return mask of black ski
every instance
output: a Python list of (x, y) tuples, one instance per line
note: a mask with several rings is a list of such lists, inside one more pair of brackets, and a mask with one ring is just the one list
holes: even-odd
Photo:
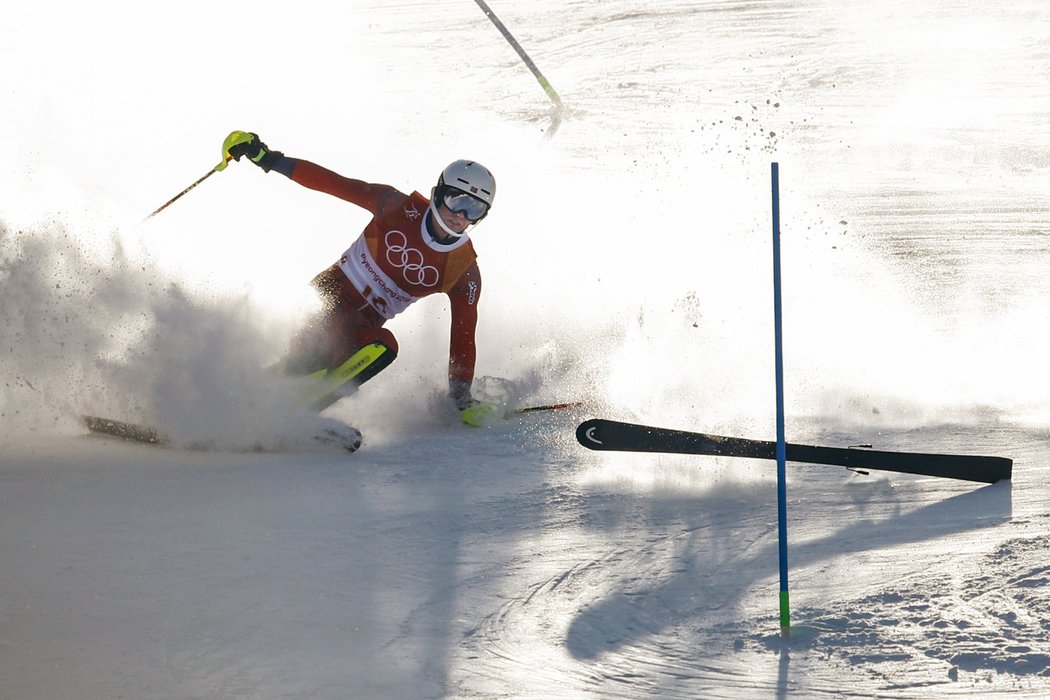
[[(1012, 459), (999, 457), (896, 452), (867, 449), (823, 447), (787, 443), (786, 448), (787, 461), (840, 466), (855, 469), (872, 469), (989, 483), (1012, 479)], [(776, 460), (776, 442), (713, 435), (598, 419), (591, 419), (579, 424), (576, 433), (578, 441), (591, 450), (668, 453), (739, 457)]]

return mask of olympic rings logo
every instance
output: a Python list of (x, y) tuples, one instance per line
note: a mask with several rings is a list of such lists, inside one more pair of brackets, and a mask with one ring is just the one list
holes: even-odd
[(438, 284), (440, 274), (436, 267), (429, 265), (424, 265), (424, 255), (417, 249), (407, 247), (407, 238), (402, 232), (395, 230), (387, 231), (384, 239), (386, 247), (386, 259), (388, 263), (396, 268), (402, 269), (405, 281), (411, 284), (427, 287), (432, 287)]

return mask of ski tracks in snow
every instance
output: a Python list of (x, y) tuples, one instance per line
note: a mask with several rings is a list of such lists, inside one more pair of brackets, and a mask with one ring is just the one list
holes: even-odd
[[(732, 506), (704, 508), (684, 498), (642, 507), (633, 499), (591, 496), (583, 506), (591, 521), (575, 532), (552, 532), (562, 545), (540, 548), (560, 554), (523, 565), (521, 574), (542, 568), (547, 574), (511, 593), (463, 636), (461, 654), (470, 660), (470, 673), (458, 686), (456, 691), (485, 696), (515, 696), (516, 689), (536, 693), (545, 688), (557, 697), (586, 696), (636, 698), (658, 693), (662, 697), (694, 697), (698, 688), (761, 688), (763, 684), (747, 677), (746, 668), (724, 663), (707, 664), (705, 658), (721, 658), (745, 632), (738, 623), (740, 602), (746, 591), (725, 563), (734, 562), (752, 550), (756, 539), (767, 540), (774, 526), (761, 517), (744, 517)], [(712, 639), (710, 626), (719, 624), (722, 630)]]
[[(969, 696), (979, 688), (988, 693), (1003, 688), (1045, 687), (1050, 667), (1050, 566), (1036, 564), (1050, 557), (1050, 542), (1041, 537), (1024, 537), (1003, 542), (995, 552), (981, 557), (963, 571), (959, 569), (959, 558), (948, 556), (930, 562), (929, 568), (876, 593), (840, 601), (826, 608), (806, 608), (795, 613), (798, 622), (817, 633), (806, 643), (808, 653), (794, 662), (807, 666), (806, 676), (813, 682), (823, 676), (828, 681), (845, 672), (866, 674), (882, 693), (907, 695), (935, 687), (938, 693)], [(782, 640), (774, 635), (753, 635), (748, 646), (782, 649)]]

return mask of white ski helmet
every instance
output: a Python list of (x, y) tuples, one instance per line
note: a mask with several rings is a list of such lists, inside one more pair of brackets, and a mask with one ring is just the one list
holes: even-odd
[[(496, 187), (494, 177), (486, 167), (475, 161), (461, 159), (450, 164), (442, 171), (437, 184), (433, 190), (430, 207), (436, 221), (447, 234), (458, 237), (463, 235), (475, 224), (486, 216), (494, 200)], [(437, 214), (437, 206), (444, 202), (446, 197), (458, 192), (465, 193), (487, 205), (482, 213), (475, 218), (471, 218), (472, 223), (462, 232), (458, 233), (449, 229)]]

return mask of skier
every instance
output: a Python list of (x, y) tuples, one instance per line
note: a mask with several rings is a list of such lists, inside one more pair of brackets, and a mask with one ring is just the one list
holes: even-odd
[(284, 370), (290, 374), (311, 375), (327, 387), (312, 406), (318, 411), (352, 392), (392, 363), (398, 352), (397, 340), (383, 324), (422, 297), (443, 291), (449, 298), (451, 307), (451, 335), (448, 370), (449, 394), (465, 424), (483, 426), (496, 412), (495, 406), (473, 399), (471, 389), (475, 370), (477, 307), (481, 292), (481, 275), (468, 231), (488, 214), (495, 195), (495, 178), (482, 164), (467, 160), (456, 160), (443, 170), (429, 200), (417, 192), (407, 195), (390, 186), (347, 178), (304, 159), (291, 158), (269, 148), (253, 133), (234, 131), (223, 142), (223, 156), (225, 160), (246, 158), (266, 172), (273, 170), (306, 187), (344, 199), (373, 213), (373, 219), (335, 264), (318, 274), (312, 282), (322, 301), (322, 310), (294, 339)]

